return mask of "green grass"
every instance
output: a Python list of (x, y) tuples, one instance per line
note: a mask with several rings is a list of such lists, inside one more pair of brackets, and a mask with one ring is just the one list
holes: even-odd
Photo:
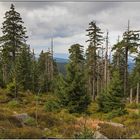
[[(14, 138), (12, 139), (19, 138), (37, 138), (41, 139), (42, 138), (77, 138), (86, 138), (90, 138), (92, 137), (92, 133), (94, 133), (95, 129), (91, 128), (91, 126), (86, 126), (88, 131), (84, 131), (84, 127), (83, 123), (82, 126), (78, 120), (81, 116), (84, 120), (85, 116), (87, 119), (107, 121), (111, 121), (124, 124), (126, 129), (125, 130), (118, 128), (117, 129), (117, 134), (113, 134), (116, 132), (116, 128), (108, 126), (104, 127), (103, 128), (104, 133), (107, 133), (111, 135), (109, 137), (114, 138), (118, 138), (121, 134), (121, 138), (140, 138), (140, 118), (139, 107), (134, 104), (129, 105), (131, 104), (126, 105), (128, 113), (128, 114), (123, 115), (118, 117), (114, 117), (108, 120), (108, 114), (104, 113), (98, 111), (98, 107), (97, 103), (91, 103), (88, 108), (87, 113), (87, 115), (83, 114), (71, 114), (65, 109), (61, 108), (57, 109), (55, 102), (53, 106), (50, 106), (51, 103), (49, 99), (51, 98), (51, 99), (55, 98), (55, 97), (45, 94), (40, 94), (39, 98), (37, 100), (36, 95), (35, 95), (31, 93), (23, 92), (19, 94), (19, 98), (15, 99), (10, 97), (7, 95), (5, 90), (1, 89), (0, 90), (0, 101), (4, 101), (5, 102), (0, 102), (0, 138)], [(22, 122), (13, 116), (16, 114), (20, 114), (21, 113), (27, 113), (30, 117)], [(56, 107), (57, 111), (51, 111), (52, 107)], [(38, 100), (37, 107), (36, 105), (36, 101)], [(46, 110), (46, 105), (48, 102), (47, 108)]]

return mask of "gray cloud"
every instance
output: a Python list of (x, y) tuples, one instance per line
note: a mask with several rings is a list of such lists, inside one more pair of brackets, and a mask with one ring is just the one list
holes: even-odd
[[(131, 26), (140, 29), (139, 19), (140, 20), (139, 12), (140, 14), (140, 3), (134, 3), (130, 2), (126, 3), (112, 2), (59, 2), (40, 2), (42, 3), (34, 2), (14, 2), (17, 11), (20, 12), (26, 27), (27, 27), (29, 37), (29, 41), (28, 41), (31, 45), (31, 47), (35, 48), (37, 52), (50, 46), (50, 37), (53, 35), (55, 42), (56, 48), (55, 46), (55, 51), (61, 53), (66, 53), (70, 45), (76, 42), (86, 46), (85, 42), (87, 38), (85, 35), (86, 33), (85, 31), (88, 26), (88, 23), (93, 20), (96, 20), (98, 25), (105, 31), (108, 29), (110, 32), (111, 37), (110, 38), (110, 42), (116, 41), (118, 34), (121, 34), (126, 29), (127, 25), (127, 20), (130, 19)], [(0, 25), (2, 22), (5, 11), (9, 9), (11, 3), (2, 2), (0, 5)]]

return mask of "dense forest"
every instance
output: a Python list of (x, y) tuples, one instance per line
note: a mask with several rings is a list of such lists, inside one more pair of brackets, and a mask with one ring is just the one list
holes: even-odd
[[(140, 30), (131, 30), (128, 20), (127, 30), (125, 30), (121, 37), (119, 37), (112, 47), (112, 50), (109, 49), (109, 31), (105, 32), (97, 25), (96, 21), (91, 21), (85, 30), (85, 35), (89, 40), (85, 40), (88, 45), (86, 51), (84, 51), (85, 46), (83, 46), (77, 43), (70, 46), (69, 51), (69, 59), (67, 64), (65, 64), (65, 71), (63, 67), (64, 64), (59, 64), (54, 60), (53, 39), (51, 41), (51, 45), (47, 52), (41, 51), (39, 57), (36, 57), (35, 51), (31, 49), (29, 44), (27, 44), (28, 37), (26, 28), (20, 14), (15, 10), (15, 6), (11, 4), (10, 10), (5, 12), (4, 21), (1, 28), (2, 34), (0, 38), (0, 138), (140, 138), (140, 96), (140, 53), (139, 49), (140, 43)], [(130, 71), (129, 68), (129, 57), (133, 57), (134, 65)], [(59, 71), (58, 64), (61, 68), (62, 72)]]

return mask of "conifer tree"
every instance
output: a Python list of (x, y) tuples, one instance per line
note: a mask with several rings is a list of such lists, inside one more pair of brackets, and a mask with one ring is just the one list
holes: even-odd
[(99, 95), (98, 100), (99, 110), (104, 112), (106, 113), (116, 110), (122, 111), (123, 113), (125, 105), (124, 101), (123, 88), (122, 80), (120, 79), (120, 75), (118, 70), (116, 69), (113, 73), (112, 78), (109, 84), (107, 89), (106, 89)]
[(138, 46), (140, 45), (139, 42), (140, 38), (139, 37), (139, 31), (135, 30), (130, 30), (129, 27), (130, 29), (129, 24), (129, 20), (128, 22), (128, 26), (127, 31), (124, 32), (123, 36), (123, 40), (124, 46), (123, 46), (125, 50), (125, 64), (124, 79), (124, 95), (127, 95), (128, 91), (127, 92), (128, 87), (127, 89), (128, 83), (128, 56), (129, 52), (130, 54), (138, 52)]
[(2, 54), (3, 78), (4, 83), (8, 83), (11, 79), (10, 75), (11, 71), (11, 66), (14, 67), (15, 67), (15, 62), (16, 56), (20, 50), (20, 48), (26, 44), (26, 42), (25, 44), (27, 38), (26, 33), (26, 28), (22, 25), (23, 23), (22, 18), (21, 18), (19, 13), (15, 11), (15, 8), (13, 4), (11, 4), (10, 10), (5, 13), (5, 18), (4, 16), (5, 21), (3, 22), (2, 33), (3, 31), (3, 36), (0, 37), (1, 46), (0, 46), (2, 50)]
[(97, 75), (98, 77), (97, 72), (97, 60), (99, 56), (97, 54), (97, 48), (98, 50), (100, 46), (101, 47), (103, 39), (101, 30), (96, 24), (96, 22), (91, 22), (90, 24), (89, 22), (89, 27), (86, 31), (88, 32), (87, 36), (90, 38), (86, 41), (89, 42), (89, 46), (86, 53), (86, 65), (87, 71), (86, 69), (88, 80), (88, 85), (89, 91), (92, 96), (92, 99), (95, 100), (95, 97), (97, 93)]
[(118, 41), (117, 44), (116, 43), (112, 49), (112, 51), (115, 51), (113, 55), (112, 65), (114, 70), (118, 69), (119, 73), (120, 73), (120, 77), (124, 84), (124, 79), (125, 65), (125, 51), (123, 47), (124, 46), (123, 39), (122, 41)]
[(90, 102), (90, 98), (89, 94), (88, 94), (85, 86), (84, 69), (84, 65), (83, 50), (83, 46), (82, 46), (78, 44), (75, 44), (71, 46), (69, 50), (70, 55), (69, 58), (70, 59), (66, 69), (66, 73), (65, 86), (65, 90), (64, 88), (65, 94), (64, 92), (66, 99), (67, 103), (66, 105), (70, 112), (74, 112), (81, 113), (85, 111)]
[[(39, 77), (39, 87), (42, 89), (40, 90), (44, 92), (48, 91), (52, 91), (53, 81), (52, 77), (54, 77), (57, 73), (57, 68), (56, 64), (54, 60), (52, 60), (52, 54), (48, 51), (49, 52), (45, 52), (41, 51), (38, 61), (38, 65)], [(53, 65), (53, 73), (52, 70), (52, 63)]]
[[(131, 91), (133, 88), (133, 93), (135, 97), (138, 93), (137, 92), (139, 89), (138, 90), (139, 86), (138, 84), (140, 83), (140, 54), (138, 54), (138, 55), (135, 59), (135, 65), (133, 69), (130, 73), (129, 78), (131, 82), (130, 87), (131, 89), (132, 87)], [(140, 97), (136, 97), (139, 98), (135, 100), (139, 100)]]
[(32, 82), (32, 88), (31, 88), (34, 93), (39, 91), (39, 74), (38, 65), (38, 61), (36, 59), (35, 54), (33, 49), (32, 56), (32, 60), (31, 64), (32, 62), (31, 66), (32, 70), (31, 68)]
[(15, 69), (17, 82), (23, 89), (24, 90), (32, 90), (32, 55), (30, 51), (30, 48), (28, 46), (24, 46), (21, 50), (20, 54), (17, 58), (16, 56), (16, 65)]

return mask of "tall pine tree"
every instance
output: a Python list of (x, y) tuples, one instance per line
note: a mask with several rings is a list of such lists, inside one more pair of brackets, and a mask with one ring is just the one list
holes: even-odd
[(10, 10), (5, 13), (5, 18), (4, 16), (5, 21), (3, 23), (2, 31), (4, 36), (0, 37), (1, 46), (0, 46), (2, 50), (2, 57), (3, 81), (7, 84), (11, 79), (11, 69), (15, 68), (15, 63), (16, 57), (22, 46), (25, 46), (26, 42), (25, 44), (27, 38), (26, 33), (26, 28), (22, 25), (23, 23), (22, 18), (21, 18), (19, 13), (15, 11), (15, 8), (13, 4), (11, 4)]
[(89, 46), (86, 53), (86, 68), (88, 83), (88, 87), (89, 91), (92, 96), (92, 99), (95, 100), (95, 96), (97, 95), (97, 75), (98, 77), (97, 70), (97, 60), (99, 56), (98, 57), (97, 51), (102, 44), (103, 39), (101, 30), (96, 24), (96, 22), (91, 22), (89, 23), (89, 27), (86, 31), (88, 32), (87, 36), (90, 38), (86, 41), (89, 42)]

